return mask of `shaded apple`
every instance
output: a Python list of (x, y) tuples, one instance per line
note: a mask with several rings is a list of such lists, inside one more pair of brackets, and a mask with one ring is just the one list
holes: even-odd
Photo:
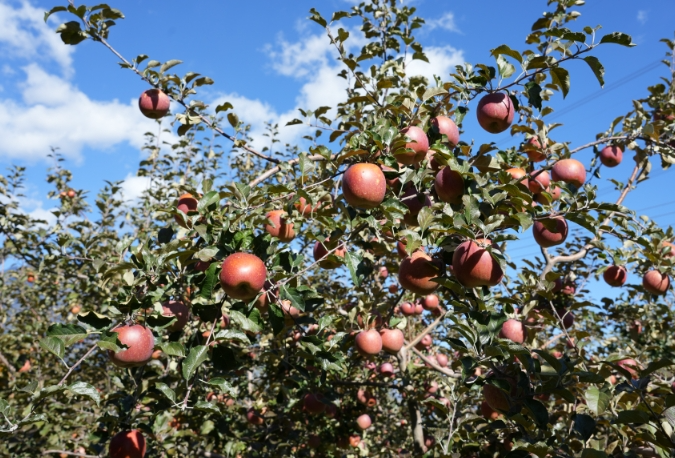
[[(533, 235), (536, 242), (542, 247), (546, 248), (562, 244), (566, 240), (568, 233), (568, 225), (566, 220), (561, 216), (548, 218), (543, 221), (538, 220), (533, 223)], [(551, 228), (547, 227), (544, 221), (547, 221)]]
[(427, 135), (422, 129), (416, 126), (411, 126), (402, 130), (400, 132), (411, 140), (405, 144), (405, 149), (411, 149), (414, 151), (406, 151), (395, 155), (396, 160), (401, 164), (410, 165), (421, 162), (426, 156), (429, 146)]
[(118, 432), (111, 440), (109, 446), (109, 454), (110, 458), (144, 458), (146, 451), (146, 442), (143, 436), (139, 430), (130, 430)]
[(548, 189), (551, 182), (550, 177), (547, 171), (540, 169), (532, 172), (528, 181), (528, 186), (531, 192), (535, 194), (540, 193)]
[(450, 148), (454, 148), (459, 142), (459, 129), (453, 120), (445, 116), (438, 116), (430, 120), (432, 132), (437, 135), (446, 135), (447, 139), (446, 145)]
[(399, 282), (402, 287), (407, 290), (417, 294), (424, 295), (434, 292), (438, 288), (438, 284), (431, 279), (441, 276), (442, 271), (442, 267), (438, 261), (434, 260), (428, 255), (421, 250), (414, 253), (402, 261), (399, 268)]
[(432, 204), (429, 196), (423, 193), (418, 193), (414, 187), (409, 187), (405, 192), (401, 198), (401, 202), (408, 208), (408, 212), (404, 215), (404, 222), (410, 226), (418, 226), (417, 217), (422, 208), (427, 207), (431, 207)]
[(600, 151), (599, 156), (601, 163), (607, 167), (614, 167), (620, 164), (623, 156), (623, 152), (621, 148), (617, 146), (610, 145), (605, 147)]
[(618, 287), (622, 286), (626, 283), (627, 279), (627, 272), (626, 267), (622, 266), (610, 265), (603, 273), (603, 278), (605, 282), (609, 285), (613, 287)]
[(169, 112), (170, 104), (170, 98), (162, 91), (156, 88), (144, 91), (139, 98), (138, 105), (142, 114), (148, 118), (153, 119), (159, 119), (165, 116)]
[(273, 210), (265, 214), (270, 223), (265, 225), (265, 231), (273, 237), (277, 237), (282, 242), (287, 243), (294, 239), (295, 235), (294, 228), (294, 224), (291, 222), (287, 222), (286, 217), (286, 212), (282, 210)]
[(162, 303), (162, 315), (168, 317), (176, 316), (176, 321), (171, 326), (167, 328), (170, 332), (174, 332), (182, 330), (188, 322), (190, 314), (190, 308), (186, 306), (183, 302), (172, 300)]
[[(338, 268), (341, 264), (340, 262), (328, 259), (322, 259), (328, 255), (329, 249), (325, 246), (330, 242), (330, 238), (326, 238), (324, 243), (317, 241), (314, 246), (313, 251), (313, 256), (315, 261), (319, 261), (318, 265), (322, 268), (327, 270), (334, 269)], [(346, 248), (342, 244), (330, 254), (334, 255), (339, 258), (344, 258), (346, 252)]]
[[(548, 157), (542, 148), (538, 137), (534, 136), (529, 139), (526, 143), (524, 149), (527, 155), (529, 160), (533, 162), (539, 162), (543, 161)], [(548, 140), (547, 138), (546, 144), (548, 144)]]
[(464, 191), (464, 179), (460, 173), (451, 169), (450, 167), (446, 166), (441, 169), (436, 175), (434, 183), (434, 188), (438, 197), (441, 201), (453, 204), (461, 204)]
[(324, 412), (325, 408), (325, 404), (321, 401), (320, 396), (312, 393), (306, 393), (303, 399), (303, 404), (304, 410), (311, 414), (318, 414)]
[(513, 122), (515, 111), (514, 107), (509, 96), (502, 92), (495, 92), (484, 96), (480, 99), (477, 109), (477, 119), (482, 128), (488, 132), (494, 134), (500, 133), (506, 130)]
[[(195, 197), (188, 193), (187, 193), (180, 196), (177, 203), (177, 209), (186, 215), (190, 212), (196, 211), (198, 207), (198, 201)], [(174, 218), (177, 223), (182, 227), (187, 228), (187, 227), (180, 216), (176, 215)]]
[(491, 245), (491, 241), (487, 239), (478, 239), (475, 241), (471, 240), (467, 240), (458, 245), (453, 254), (452, 261), (453, 271), (454, 275), (462, 285), (472, 288), (482, 286), (494, 286), (500, 283), (503, 277), (503, 270), (499, 264), (485, 248)]

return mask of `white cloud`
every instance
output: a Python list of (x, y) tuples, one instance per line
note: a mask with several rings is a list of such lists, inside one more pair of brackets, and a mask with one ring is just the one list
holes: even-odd
[(150, 188), (152, 181), (150, 177), (136, 176), (130, 174), (122, 181), (120, 193), (125, 201), (134, 201), (141, 197), (144, 191)]
[(26, 81), (20, 85), (22, 100), (0, 99), (0, 136), (3, 140), (0, 144), (0, 158), (13, 159), (34, 160), (45, 157), (50, 151), (50, 146), (58, 147), (65, 156), (80, 160), (80, 152), (85, 147), (94, 147), (98, 149), (105, 149), (121, 143), (128, 143), (135, 147), (142, 146), (144, 132), (157, 130), (153, 121), (149, 120), (141, 115), (134, 100), (125, 104), (116, 100), (108, 101), (94, 101), (67, 81), (57, 76), (48, 73), (34, 63), (22, 68), (26, 75)]
[(63, 74), (70, 74), (71, 70), (73, 48), (63, 44), (59, 36), (54, 30), (54, 22), (44, 23), (44, 10), (31, 6), (28, 1), (24, 0), (20, 2), (18, 7), (14, 8), (4, 0), (0, 0), (0, 50), (0, 55), (13, 58), (19, 57), (23, 59), (50, 59), (56, 61), (62, 68)]
[(418, 75), (424, 76), (432, 83), (434, 74), (442, 78), (441, 79), (446, 80), (450, 72), (453, 71), (456, 65), (462, 65), (464, 62), (463, 52), (450, 46), (444, 46), (442, 47), (425, 47), (424, 51), (429, 61), (428, 63), (420, 60), (411, 60), (407, 65), (407, 72), (409, 76)]
[(639, 10), (637, 16), (637, 20), (643, 25), (647, 22), (648, 18), (648, 11), (644, 10)]
[(427, 30), (431, 30), (439, 28), (452, 32), (461, 33), (456, 23), (454, 13), (452, 12), (447, 12), (437, 19), (426, 20), (426, 26)]

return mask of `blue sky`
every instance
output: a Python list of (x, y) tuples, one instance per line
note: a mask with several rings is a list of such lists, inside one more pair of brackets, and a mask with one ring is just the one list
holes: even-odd
[[(73, 187), (97, 191), (105, 180), (125, 180), (127, 195), (131, 198), (143, 188), (144, 181), (134, 177), (144, 133), (157, 128), (138, 113), (135, 100), (146, 87), (135, 75), (118, 67), (114, 55), (91, 41), (75, 47), (64, 46), (54, 32), (59, 17), (44, 26), (42, 12), (61, 3), (42, 0), (0, 0), (0, 165), (20, 165), (30, 167), (25, 211), (44, 217), (55, 204), (44, 197), (48, 189), (44, 177), (50, 145), (60, 148), (74, 174)], [(296, 116), (298, 107), (312, 108), (337, 102), (341, 86), (333, 51), (318, 25), (305, 19), (313, 6), (329, 18), (333, 10), (347, 9), (352, 2), (341, 0), (261, 0), (253, 2), (213, 1), (127, 1), (109, 2), (127, 15), (112, 31), (110, 42), (128, 59), (142, 53), (158, 60), (180, 59), (185, 63), (176, 72), (195, 71), (213, 78), (216, 84), (199, 95), (207, 104), (230, 100), (241, 119), (252, 124), (257, 135), (266, 119), (282, 124)], [(594, 139), (615, 117), (631, 110), (631, 100), (646, 95), (646, 87), (666, 75), (666, 68), (649, 66), (664, 56), (665, 46), (657, 40), (673, 36), (674, 1), (668, 0), (641, 2), (622, 0), (590, 0), (574, 27), (603, 25), (603, 32), (624, 31), (639, 45), (631, 49), (609, 44), (595, 52), (606, 68), (606, 89), (603, 93), (585, 63), (570, 63), (571, 89), (568, 99), (555, 102), (558, 111), (590, 98), (594, 98), (556, 119), (565, 124), (554, 137), (580, 145)], [(418, 0), (409, 2), (429, 24), (418, 35), (432, 61), (430, 65), (418, 65), (419, 73), (446, 75), (457, 63), (494, 63), (488, 51), (503, 43), (522, 49), (531, 24), (547, 7), (545, 1), (531, 0), (510, 3), (506, 8), (503, 1), (485, 0), (477, 7), (475, 2)], [(626, 204), (655, 218), (661, 225), (675, 224), (675, 202), (666, 188), (667, 176), (655, 162), (653, 178), (627, 199)], [(504, 147), (522, 140), (482, 132), (472, 114), (466, 118), (462, 140), (497, 141)], [(522, 243), (514, 247), (513, 258), (537, 254), (527, 233)], [(632, 163), (628, 154), (624, 164), (602, 174), (625, 181)], [(602, 200), (616, 197), (607, 183), (598, 182)], [(282, 129), (282, 138), (291, 140), (299, 137), (298, 127)], [(590, 149), (580, 159), (590, 160)], [(357, 26), (356, 20), (346, 23), (347, 27)]]

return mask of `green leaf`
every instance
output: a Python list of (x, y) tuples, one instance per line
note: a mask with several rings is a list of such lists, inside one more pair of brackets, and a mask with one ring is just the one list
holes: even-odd
[(593, 56), (587, 56), (583, 58), (583, 59), (589, 66), (593, 72), (601, 86), (604, 87), (604, 77), (605, 71), (604, 66), (600, 63), (599, 59)]
[[(196, 253), (195, 257), (202, 261), (206, 262), (211, 260), (219, 252), (219, 248), (214, 246), (213, 246), (203, 248)], [(208, 266), (211, 267), (211, 265)]]
[(160, 70), (160, 74), (165, 72), (171, 68), (182, 63), (182, 61), (178, 60), (169, 60), (161, 66)]
[(357, 287), (361, 285), (361, 278), (358, 274), (357, 270), (360, 262), (362, 261), (362, 257), (358, 253), (354, 253), (347, 251), (344, 257), (346, 266), (347, 266), (354, 284)]
[(675, 406), (671, 406), (663, 412), (663, 415), (666, 419), (670, 425), (671, 427), (675, 428)]
[(63, 341), (57, 337), (52, 336), (41, 339), (39, 343), (40, 347), (54, 354), (59, 358), (63, 358), (65, 350), (65, 346)]
[(630, 47), (637, 46), (632, 41), (631, 36), (624, 33), (618, 32), (613, 32), (602, 37), (599, 43), (611, 43), (618, 44), (624, 46)]
[(261, 329), (259, 325), (247, 317), (242, 313), (235, 310), (230, 310), (230, 319), (233, 324), (245, 331), (254, 332), (259, 332)]
[(237, 340), (248, 346), (251, 343), (250, 340), (245, 333), (239, 330), (231, 329), (226, 329), (217, 332), (214, 337), (214, 340), (218, 341), (222, 341), (226, 340), (228, 341)]
[(648, 366), (640, 372), (641, 379), (652, 373), (660, 369), (671, 366), (675, 364), (671, 360), (665, 359), (660, 359), (662, 360), (654, 361), (650, 362)]
[(50, 10), (44, 13), (44, 21), (47, 22), (48, 18), (53, 14), (58, 12), (67, 11), (67, 8), (63, 6), (58, 6), (54, 7)]
[(285, 328), (285, 319), (282, 311), (280, 307), (275, 304), (270, 304), (269, 309), (268, 316), (272, 326), (274, 334), (277, 335)]
[(595, 431), (596, 427), (596, 423), (594, 419), (590, 416), (585, 414), (576, 414), (574, 417), (574, 430), (578, 432), (582, 437), (586, 441), (592, 436)]
[(546, 427), (549, 421), (549, 416), (546, 407), (540, 402), (536, 400), (532, 399), (525, 399), (524, 403), (525, 405), (532, 415), (533, 418), (539, 427), (542, 428)]
[(491, 55), (495, 57), (499, 55), (507, 55), (515, 59), (522, 64), (523, 60), (521, 54), (517, 51), (512, 49), (506, 45), (502, 45), (498, 47), (491, 50)]
[(601, 391), (596, 387), (590, 387), (584, 394), (586, 401), (587, 405), (592, 412), (596, 415), (601, 415), (606, 409), (610, 401), (610, 397), (608, 393)]
[(302, 297), (295, 288), (291, 288), (286, 285), (282, 285), (280, 289), (280, 298), (284, 300), (290, 300), (292, 305), (297, 308), (301, 311), (305, 312), (305, 303)]
[(108, 350), (116, 352), (128, 347), (126, 347), (119, 341), (117, 332), (103, 332), (100, 339), (96, 345), (105, 350)]
[(87, 34), (83, 31), (81, 29), (80, 23), (76, 21), (71, 21), (60, 25), (56, 30), (57, 33), (59, 33), (62, 40), (65, 44), (70, 45), (76, 45), (83, 41), (87, 38)]
[(77, 320), (92, 327), (97, 330), (109, 327), (112, 323), (112, 319), (104, 315), (102, 315), (92, 311), (88, 312), (81, 313), (77, 316)]
[(207, 383), (208, 385), (215, 386), (219, 388), (221, 392), (226, 393), (229, 395), (234, 396), (236, 395), (236, 392), (232, 385), (226, 380), (220, 377), (210, 379)]
[(305, 123), (301, 120), (296, 118), (286, 123), (286, 126), (296, 125), (300, 124), (304, 124)]
[(95, 401), (98, 406), (100, 403), (100, 396), (96, 388), (88, 383), (82, 382), (75, 382), (68, 387), (68, 390), (75, 394), (86, 396), (90, 398)]
[(327, 27), (327, 23), (326, 21), (315, 8), (311, 8), (310, 11), (311, 15), (309, 18), (323, 27)]
[(86, 330), (80, 326), (71, 324), (51, 324), (47, 331), (47, 336), (52, 336), (60, 338), (64, 341), (65, 346), (69, 346), (85, 338), (87, 334)]
[(123, 276), (123, 278), (125, 282), (128, 286), (133, 286), (135, 280), (133, 271), (129, 270), (130, 271), (125, 272)]
[(199, 295), (202, 298), (208, 300), (212, 298), (213, 290), (218, 280), (218, 278), (215, 271), (219, 268), (218, 263), (213, 262), (208, 268), (205, 273), (205, 278), (202, 282), (200, 286), (200, 290)]
[(185, 380), (190, 380), (199, 366), (208, 359), (208, 347), (203, 345), (199, 345), (192, 348), (189, 353), (187, 357), (183, 362), (182, 369), (182, 373)]
[(0, 399), (0, 414), (6, 415), (9, 413), (10, 409), (8, 402), (3, 399)]
[(599, 450), (587, 448), (583, 450), (581, 454), (581, 458), (607, 458), (607, 454), (604, 452)]
[(230, 102), (226, 102), (220, 105), (219, 105), (215, 108), (215, 112), (218, 113), (222, 111), (226, 111), (233, 108), (233, 106)]
[(570, 85), (570, 79), (568, 71), (562, 67), (554, 67), (550, 69), (551, 77), (553, 81), (561, 90), (564, 98), (566, 97), (569, 91)]
[(204, 401), (199, 401), (194, 405), (194, 409), (208, 412), (216, 414), (221, 414), (220, 410), (216, 404), (210, 402)]
[(159, 382), (155, 383), (155, 388), (162, 393), (174, 403), (176, 402), (176, 395), (173, 389), (172, 389), (166, 384)]
[(623, 411), (619, 411), (616, 423), (623, 424), (644, 424), (649, 422), (649, 415), (647, 412), (639, 410), (627, 410)]
[(541, 110), (542, 104), (542, 100), (540, 95), (542, 88), (536, 83), (532, 81), (525, 84), (525, 88), (527, 95), (529, 103), (533, 106), (539, 110)]
[(166, 341), (168, 342), (163, 342), (158, 345), (162, 352), (170, 356), (185, 357), (185, 348), (182, 343), (178, 342), (174, 342)]
[(448, 92), (447, 90), (442, 87), (435, 87), (431, 88), (428, 88), (424, 93), (422, 97), (422, 102), (424, 102), (433, 97), (443, 94), (447, 94)]

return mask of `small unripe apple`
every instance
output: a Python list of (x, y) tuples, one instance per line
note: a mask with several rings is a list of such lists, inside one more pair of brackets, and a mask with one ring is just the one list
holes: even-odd
[(256, 297), (262, 290), (264, 286), (267, 274), (267, 270), (263, 261), (255, 255), (241, 252), (237, 252), (230, 255), (223, 261), (220, 276), (220, 284), (224, 291), (233, 299), (246, 300), (250, 300)]
[(116, 434), (111, 440), (109, 446), (109, 454), (110, 458), (144, 458), (146, 451), (146, 443), (143, 435), (137, 430), (133, 430), (129, 431), (123, 431)]
[(484, 96), (479, 102), (476, 113), (478, 121), (482, 128), (488, 132), (494, 134), (500, 133), (506, 130), (510, 126), (513, 121), (515, 112), (514, 107), (509, 96), (502, 92), (495, 92)]
[(521, 344), (525, 341), (526, 336), (526, 332), (523, 323), (514, 319), (510, 319), (503, 323), (499, 336), (506, 339), (510, 340), (516, 343)]
[(581, 188), (585, 182), (586, 178), (586, 170), (582, 163), (574, 159), (562, 159), (555, 163), (551, 170), (551, 176), (554, 181), (562, 181), (576, 188)]
[(365, 430), (369, 428), (372, 424), (372, 420), (368, 414), (363, 414), (358, 417), (356, 421), (358, 426), (361, 430)]
[(355, 344), (358, 351), (363, 355), (377, 355), (382, 349), (382, 338), (376, 329), (371, 329), (366, 331), (362, 331), (355, 337)]
[(627, 279), (627, 272), (626, 267), (622, 266), (610, 265), (603, 273), (603, 278), (608, 285), (615, 287), (619, 287), (624, 285)]
[(459, 129), (453, 120), (445, 116), (437, 116), (430, 121), (432, 131), (437, 135), (446, 135), (447, 139), (447, 146), (450, 148), (454, 148), (459, 142)]
[(273, 237), (277, 237), (282, 242), (290, 242), (295, 237), (294, 224), (286, 221), (286, 212), (282, 210), (273, 210), (266, 214), (267, 219), (273, 224), (265, 224), (265, 231)]
[(385, 177), (380, 167), (376, 164), (364, 163), (358, 163), (350, 166), (344, 174), (342, 181), (342, 189), (345, 200), (352, 206), (358, 208), (371, 209), (378, 207), (384, 199), (386, 191), (386, 182)]
[(461, 204), (465, 186), (463, 177), (460, 173), (451, 169), (450, 167), (446, 166), (441, 169), (436, 175), (434, 183), (434, 188), (439, 199), (444, 202), (455, 204)]
[(108, 350), (110, 360), (116, 365), (120, 367), (136, 367), (143, 366), (152, 359), (152, 355), (154, 350), (155, 340), (151, 330), (144, 326), (135, 324), (133, 325), (123, 325), (117, 327), (111, 331), (115, 332), (120, 342), (128, 347), (128, 348), (115, 352)]
[(543, 191), (548, 190), (551, 181), (548, 172), (544, 170), (539, 169), (532, 172), (528, 181), (528, 186), (531, 192), (535, 194), (540, 193)]
[(607, 167), (614, 167), (620, 164), (622, 160), (623, 152), (621, 148), (617, 146), (607, 146), (600, 151), (599, 155), (601, 163)]
[(139, 108), (143, 115), (151, 119), (159, 119), (165, 116), (169, 112), (170, 104), (170, 98), (165, 93), (158, 89), (149, 89), (142, 93), (138, 102)]
[(467, 240), (458, 245), (453, 255), (452, 262), (454, 275), (462, 285), (471, 288), (483, 286), (495, 286), (500, 283), (503, 277), (503, 270), (499, 264), (485, 248), (491, 245), (491, 241), (487, 239), (479, 239), (475, 241)]
[(417, 294), (424, 295), (434, 292), (439, 285), (431, 279), (441, 276), (442, 271), (442, 266), (421, 250), (414, 253), (402, 261), (399, 268), (399, 282), (403, 288)]
[(546, 248), (562, 244), (566, 240), (568, 233), (568, 225), (566, 220), (561, 216), (555, 216), (557, 217), (548, 218), (548, 221), (553, 221), (554, 228), (550, 229), (541, 221), (535, 221), (533, 224), (533, 235), (536, 242), (542, 247)]
[(379, 332), (382, 339), (382, 349), (389, 353), (397, 353), (402, 347), (404, 343), (404, 337), (402, 331), (398, 329), (383, 329)]
[(656, 295), (664, 295), (667, 291), (670, 285), (670, 281), (668, 276), (664, 274), (657, 270), (650, 270), (644, 275), (642, 284), (644, 289), (649, 293)]
[(162, 315), (166, 317), (176, 317), (176, 321), (172, 325), (167, 328), (170, 332), (174, 332), (182, 330), (188, 322), (190, 314), (190, 309), (183, 302), (172, 300), (162, 303)]
[[(339, 261), (335, 261), (327, 259), (322, 259), (328, 255), (329, 250), (330, 249), (326, 248), (325, 242), (326, 244), (330, 241), (329, 238), (326, 238), (324, 243), (318, 241), (314, 244), (313, 255), (315, 261), (322, 260), (317, 264), (322, 268), (328, 270), (337, 268), (341, 265)], [(340, 258), (344, 258), (346, 251), (345, 245), (340, 245), (336, 250), (330, 253)]]
[(429, 143), (426, 133), (420, 128), (416, 126), (411, 126), (402, 130), (401, 132), (412, 141), (406, 143), (406, 149), (412, 149), (412, 152), (405, 152), (395, 155), (396, 160), (400, 163), (406, 165), (411, 165), (421, 162), (425, 157), (429, 148)]

